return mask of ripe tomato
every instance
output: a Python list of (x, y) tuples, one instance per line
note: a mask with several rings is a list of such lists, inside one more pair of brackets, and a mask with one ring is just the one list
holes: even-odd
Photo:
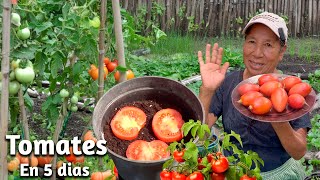
[(93, 140), (96, 144), (97, 142), (97, 140), (94, 136), (93, 132), (90, 130), (89, 130), (85, 133), (84, 137), (84, 141), (91, 140)]
[(64, 162), (65, 161), (60, 160), (56, 163), (56, 167), (58, 170), (61, 166), (62, 168), (62, 166)]
[(296, 109), (300, 109), (304, 106), (305, 102), (305, 98), (299, 94), (293, 94), (289, 96), (288, 99), (288, 104), (291, 108)]
[(248, 175), (244, 174), (245, 175), (241, 176), (240, 180), (256, 180), (256, 177), (249, 177)]
[(265, 95), (265, 96), (270, 97), (273, 91), (280, 87), (282, 87), (282, 84), (280, 82), (276, 81), (269, 81), (265, 83), (261, 86), (260, 87), (260, 92)]
[(264, 97), (259, 97), (255, 99), (249, 107), (249, 109), (252, 113), (256, 114), (261, 115), (268, 113), (271, 109), (272, 108), (272, 104), (270, 100), (268, 98)]
[(278, 112), (283, 112), (286, 108), (286, 107), (288, 100), (288, 96), (286, 91), (284, 90), (286, 89), (281, 88), (277, 88), (273, 93), (272, 91), (271, 97), (271, 101), (274, 109)]
[(17, 35), (19, 39), (24, 40), (28, 39), (29, 38), (31, 33), (30, 34), (30, 30), (27, 26), (26, 28), (18, 30)]
[(33, 155), (31, 157), (31, 163), (29, 163), (29, 156), (22, 156), (21, 154), (17, 153), (16, 156), (17, 159), (19, 160), (20, 164), (27, 164), (32, 167), (37, 167), (38, 163), (38, 159)]
[[(99, 69), (98, 69), (94, 67), (89, 70), (89, 74), (93, 80), (97, 80), (99, 76)], [(108, 69), (104, 66), (104, 78), (105, 80), (108, 73)]]
[(43, 167), (46, 165), (44, 164), (50, 164), (52, 159), (53, 159), (53, 156), (47, 155), (45, 156), (37, 156), (38, 162), (38, 166)]
[(201, 170), (204, 168), (206, 167), (200, 163), (202, 163), (202, 158), (200, 156), (198, 159), (198, 169)]
[[(133, 70), (127, 70), (126, 73), (126, 80), (133, 79), (135, 77), (133, 72), (131, 71)], [(117, 71), (114, 73), (114, 77), (117, 82), (119, 82), (120, 78), (120, 73), (121, 72)]]
[(194, 172), (187, 177), (186, 180), (204, 180), (204, 175), (203, 177), (202, 173), (197, 171), (198, 172)]
[(239, 86), (237, 90), (239, 91), (237, 92), (241, 95), (244, 95), (246, 92), (251, 91), (259, 91), (259, 85), (250, 83), (245, 83), (247, 84), (243, 84)]
[(225, 180), (225, 176), (224, 173), (214, 173), (214, 171), (211, 175), (211, 180)]
[(117, 166), (114, 166), (113, 171), (115, 176), (118, 178), (118, 171), (116, 167)]
[(105, 66), (108, 66), (106, 65), (110, 63), (110, 60), (107, 56), (106, 58), (105, 56), (104, 61)]
[(30, 83), (34, 80), (35, 76), (35, 72), (34, 72), (33, 68), (29, 67), (27, 67), (23, 69), (21, 68), (16, 68), (15, 71), (15, 76), (17, 80), (21, 83)]
[(312, 89), (310, 85), (308, 83), (302, 82), (303, 83), (299, 83), (295, 85), (290, 89), (288, 94), (289, 96), (293, 94), (299, 94), (303, 96), (304, 97), (306, 97), (310, 93)]
[(13, 159), (9, 162), (7, 164), (8, 171), (12, 172), (17, 170), (19, 167), (20, 162), (18, 158), (15, 158)]
[(255, 91), (250, 91), (241, 96), (239, 101), (238, 102), (245, 106), (250, 106), (248, 105), (252, 104), (253, 100), (257, 98), (257, 97), (261, 97), (264, 95), (259, 92)]
[(278, 81), (280, 80), (276, 77), (270, 74), (265, 74), (261, 76), (260, 76), (258, 80), (258, 84), (261, 86), (265, 83), (271, 81)]
[(135, 140), (137, 141), (133, 141), (128, 147), (126, 151), (126, 155), (128, 159), (139, 160), (146, 160), (144, 161), (153, 160), (158, 160), (169, 157), (170, 156), (170, 152), (167, 150), (168, 146), (165, 142), (158, 140), (154, 140), (150, 142), (149, 142), (142, 140)]
[(225, 156), (221, 155), (216, 159), (213, 159), (211, 162), (211, 168), (213, 172), (218, 173), (222, 173), (226, 171), (229, 167), (229, 163), (227, 158)]
[(211, 153), (207, 155), (208, 162), (211, 163), (211, 161), (215, 158), (213, 154)]
[(163, 180), (172, 180), (172, 173), (164, 169), (164, 171), (163, 169), (160, 173), (160, 179)]
[(176, 150), (175, 150), (173, 154), (173, 158), (178, 162), (184, 162), (185, 160), (183, 158), (184, 152), (185, 150), (184, 149), (180, 151)]
[(90, 177), (90, 180), (104, 180), (104, 178), (102, 172), (93, 172)]
[(111, 121), (111, 128), (114, 135), (118, 138), (124, 140), (132, 140), (136, 138), (137, 138), (139, 131), (145, 126), (146, 122), (146, 114), (140, 109), (139, 108), (126, 106), (126, 107), (121, 108), (116, 114)]
[(133, 70), (127, 70), (126, 72), (126, 76), (127, 80), (133, 79), (135, 77), (133, 72), (131, 71)]
[(182, 133), (181, 128), (184, 122), (182, 118), (182, 115), (177, 111), (173, 109), (167, 108), (168, 109), (163, 109), (157, 112), (154, 116), (152, 122), (152, 128), (154, 133), (157, 138), (165, 142), (169, 142), (180, 141), (182, 138)]
[[(103, 172), (102, 171), (103, 180), (108, 179), (112, 180), (116, 180), (116, 177), (114, 176), (113, 175), (111, 171), (112, 170), (107, 170)], [(113, 178), (110, 178), (111, 177)]]
[(111, 62), (107, 64), (107, 68), (109, 72), (111, 72), (118, 66), (115, 62)]
[(183, 174), (181, 174), (175, 171), (173, 171), (172, 174), (172, 180), (186, 180), (186, 176)]
[(302, 80), (298, 77), (293, 76), (289, 76), (289, 77), (284, 78), (281, 82), (286, 91), (289, 91), (294, 85), (302, 82)]

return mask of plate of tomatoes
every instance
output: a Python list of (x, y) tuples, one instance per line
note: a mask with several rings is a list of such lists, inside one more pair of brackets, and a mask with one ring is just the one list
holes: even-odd
[(308, 83), (302, 81), (299, 77), (282, 74), (262, 74), (244, 80), (237, 85), (232, 92), (232, 102), (235, 108), (243, 115), (252, 119), (264, 122), (285, 122), (297, 119), (311, 111), (316, 101), (316, 93)]

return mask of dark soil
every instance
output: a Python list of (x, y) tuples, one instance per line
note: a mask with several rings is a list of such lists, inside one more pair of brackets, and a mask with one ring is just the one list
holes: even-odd
[(160, 110), (166, 107), (163, 106), (163, 105), (151, 100), (147, 100), (143, 101), (137, 101), (130, 103), (123, 104), (122, 106), (114, 110), (113, 114), (110, 115), (110, 117), (105, 117), (109, 119), (105, 122), (110, 122), (111, 120), (117, 112), (119, 110), (123, 107), (126, 106), (133, 106), (141, 109), (146, 113), (147, 119), (145, 127), (141, 129), (137, 139), (131, 141), (123, 140), (119, 139), (113, 135), (110, 124), (108, 123), (104, 126), (104, 137), (107, 142), (107, 144), (108, 148), (117, 154), (126, 157), (126, 150), (130, 143), (136, 140), (140, 140), (151, 141), (156, 139), (156, 138), (152, 130), (152, 119), (155, 114)]
[(305, 58), (298, 57), (297, 55), (294, 56), (284, 55), (283, 59), (278, 66), (279, 69), (283, 71), (284, 74), (295, 74), (300, 73), (304, 74), (313, 73), (316, 69), (320, 69), (320, 64), (319, 60), (313, 61), (311, 57), (310, 59), (312, 60), (309, 60)]

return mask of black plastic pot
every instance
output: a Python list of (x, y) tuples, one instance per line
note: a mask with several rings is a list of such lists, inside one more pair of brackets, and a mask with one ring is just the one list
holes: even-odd
[[(103, 129), (104, 125), (110, 121), (110, 116), (115, 109), (125, 103), (144, 100), (153, 100), (169, 107), (179, 107), (179, 110), (185, 120), (191, 119), (204, 121), (204, 110), (197, 96), (188, 88), (179, 82), (167, 78), (159, 77), (142, 77), (123, 82), (113, 87), (107, 92), (103, 96), (98, 102), (94, 110), (93, 117), (93, 128), (98, 139), (104, 139), (104, 134)], [(160, 179), (159, 175), (162, 169), (162, 165), (167, 159), (156, 161), (141, 161), (131, 160), (117, 154), (108, 148), (108, 141), (107, 143), (108, 153), (115, 163), (116, 166), (121, 177), (126, 180), (155, 180)]]
[(320, 172), (317, 172), (313, 173), (309, 176), (304, 179), (305, 180), (315, 180), (320, 179)]

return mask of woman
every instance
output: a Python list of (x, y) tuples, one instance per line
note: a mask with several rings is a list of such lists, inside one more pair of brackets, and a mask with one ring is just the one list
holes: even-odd
[[(218, 117), (222, 115), (222, 121), (224, 129), (228, 134), (232, 130), (241, 135), (244, 151), (251, 150), (257, 152), (264, 161), (264, 165), (261, 169), (263, 179), (268, 179), (272, 180), (283, 179), (293, 180), (298, 179), (303, 179), (304, 175), (303, 169), (297, 160), (301, 159), (306, 152), (306, 141), (307, 131), (311, 126), (310, 120), (308, 115), (293, 121), (287, 122), (272, 122), (272, 123), (256, 121), (244, 116), (233, 107), (231, 100), (231, 94), (233, 89), (242, 81), (256, 75), (270, 73), (276, 73), (279, 71), (275, 68), (282, 59), (287, 47), (287, 28), (284, 20), (280, 17), (272, 13), (265, 12), (252, 18), (246, 26), (243, 31), (245, 38), (243, 46), (243, 59), (245, 66), (244, 71), (233, 72), (227, 75), (226, 74), (229, 65), (228, 61), (220, 67), (223, 49), (218, 47), (218, 44), (214, 44), (211, 52), (211, 45), (206, 45), (205, 62), (203, 61), (202, 52), (198, 51), (198, 57), (202, 82), (199, 97), (205, 109), (207, 122), (210, 127), (214, 124)], [(240, 145), (235, 142), (239, 149)], [(230, 155), (226, 151), (225, 155)]]

